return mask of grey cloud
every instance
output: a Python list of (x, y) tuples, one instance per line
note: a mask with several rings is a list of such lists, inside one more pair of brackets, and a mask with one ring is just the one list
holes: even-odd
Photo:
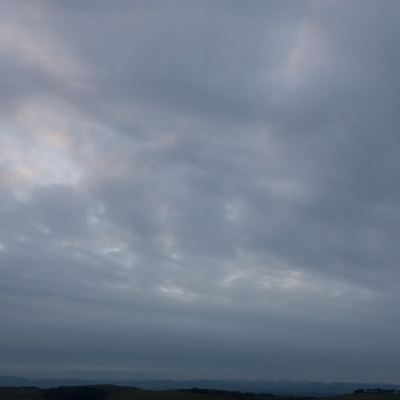
[[(2, 371), (29, 366), (35, 375), (50, 369), (88, 369), (149, 370), (177, 377), (297, 377), (313, 379), (394, 380), (397, 350), (398, 246), (397, 124), (397, 2), (296, 1), (219, 2), (161, 1), (39, 2), (22, 6), (3, 1), (1, 18), (8, 21), (8, 31), (0, 29), (0, 43), (7, 48), (2, 65), (2, 103), (0, 197), (0, 297), (2, 322)], [(374, 364), (386, 366), (374, 372)]]

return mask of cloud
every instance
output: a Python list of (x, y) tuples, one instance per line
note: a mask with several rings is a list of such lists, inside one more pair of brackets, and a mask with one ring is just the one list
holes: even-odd
[[(397, 3), (327, 1), (263, 2), (240, 2), (134, 1), (114, 2), (41, 2), (19, 6), (7, 1), (2, 4), (2, 62), (0, 147), (0, 300), (3, 331), (1, 371), (28, 371), (37, 375), (49, 371), (104, 369), (128, 371), (147, 370), (166, 377), (240, 377), (384, 380), (397, 379), (393, 360), (397, 353), (398, 321), (396, 305), (399, 280), (398, 261), (397, 109)], [(380, 374), (368, 365), (388, 365)]]

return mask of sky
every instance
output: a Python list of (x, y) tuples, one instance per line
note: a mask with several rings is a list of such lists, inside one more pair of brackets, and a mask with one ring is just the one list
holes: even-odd
[(1, 0), (0, 11), (0, 374), (33, 377), (77, 377), (98, 376), (182, 379), (222, 378), (375, 381), (400, 383), (400, 313), (400, 213), (399, 150), (400, 102), (400, 3), (396, 0), (61, 0)]

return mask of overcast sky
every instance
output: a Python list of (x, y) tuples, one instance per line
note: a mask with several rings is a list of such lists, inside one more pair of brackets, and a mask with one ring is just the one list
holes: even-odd
[(122, 377), (213, 378), (295, 378), (325, 380), (385, 381), (400, 384), (400, 181), (400, 111), (400, 2), (394, 0), (1, 0), (0, 11), (0, 373), (27, 376), (86, 376), (91, 370)]

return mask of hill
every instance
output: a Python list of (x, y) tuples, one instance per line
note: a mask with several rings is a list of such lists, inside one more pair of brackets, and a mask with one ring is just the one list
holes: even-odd
[(378, 382), (373, 383), (339, 382), (319, 382), (315, 381), (283, 379), (275, 380), (221, 380), (211, 379), (175, 381), (171, 380), (139, 380), (135, 379), (123, 380), (106, 379), (96, 380), (90, 380), (83, 377), (80, 379), (73, 378), (63, 379), (45, 378), (35, 379), (27, 379), (22, 377), (12, 376), (0, 376), (0, 387), (37, 387), (43, 389), (53, 388), (61, 386), (78, 386), (103, 385), (105, 384), (123, 387), (134, 387), (146, 390), (166, 391), (169, 390), (199, 388), (200, 389), (214, 389), (222, 391), (238, 392), (267, 393), (272, 393), (275, 395), (290, 395), (295, 396), (327, 398), (352, 393), (358, 389), (362, 388), (366, 391), (372, 391), (379, 388), (383, 391), (395, 390), (400, 391), (400, 385)]
[[(290, 396), (267, 394), (244, 393), (235, 391), (230, 391), (210, 389), (198, 389), (200, 388), (154, 391), (141, 389), (133, 387), (109, 385), (90, 385), (86, 386), (62, 386), (57, 388), (43, 389), (32, 387), (6, 387), (0, 388), (0, 400), (308, 400), (312, 397)], [(319, 400), (400, 400), (400, 393), (375, 393), (366, 392), (332, 397), (319, 398)]]

